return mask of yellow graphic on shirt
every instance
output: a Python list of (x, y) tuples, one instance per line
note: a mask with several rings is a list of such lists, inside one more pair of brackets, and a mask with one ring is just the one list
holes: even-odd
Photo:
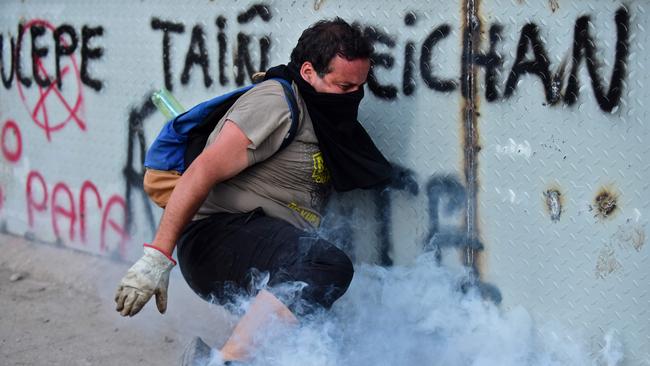
[(296, 203), (292, 202), (288, 204), (288, 207), (296, 212), (313, 226), (315, 227), (319, 227), (320, 223), (320, 216), (314, 212), (307, 209), (299, 206)]
[(329, 171), (325, 165), (322, 153), (320, 151), (312, 155), (313, 159), (313, 168), (312, 177), (314, 181), (319, 184), (324, 184), (330, 182), (330, 175)]

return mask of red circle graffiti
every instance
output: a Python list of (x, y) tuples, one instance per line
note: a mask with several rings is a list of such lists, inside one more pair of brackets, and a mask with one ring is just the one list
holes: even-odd
[[(0, 143), (2, 152), (5, 158), (9, 161), (13, 163), (17, 162), (20, 159), (22, 151), (22, 138), (20, 130), (16, 122), (12, 120), (8, 120), (3, 126), (0, 137)], [(15, 140), (15, 148), (11, 150), (7, 141), (7, 137), (10, 131), (13, 133)]]
[[(83, 102), (82, 88), (79, 69), (74, 55), (70, 55), (73, 70), (71, 73), (70, 66), (65, 66), (61, 71), (61, 84), (65, 80), (73, 79), (68, 84), (75, 84), (77, 88), (76, 95), (64, 95), (61, 89), (58, 88), (58, 80), (51, 80), (50, 85), (44, 88), (34, 82), (38, 89), (38, 94), (30, 97), (26, 96), (20, 81), (16, 83), (21, 99), (32, 119), (40, 128), (44, 130), (48, 141), (50, 141), (52, 132), (60, 130), (64, 127), (72, 120), (78, 125), (81, 130), (86, 130), (86, 125), (79, 115)], [(56, 28), (47, 21), (40, 19), (33, 19), (24, 26), (24, 35), (33, 26), (38, 25), (46, 28), (53, 32)], [(62, 107), (64, 111), (62, 120), (52, 121), (48, 109), (53, 109), (60, 110)], [(40, 59), (35, 62), (39, 70), (44, 76), (49, 77)]]

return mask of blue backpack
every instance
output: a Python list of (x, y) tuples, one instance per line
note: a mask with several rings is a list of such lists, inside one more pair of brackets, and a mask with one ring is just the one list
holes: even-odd
[[(218, 123), (239, 97), (258, 84), (253, 84), (235, 90), (201, 103), (168, 121), (163, 127), (160, 133), (146, 153), (144, 164), (146, 168), (164, 171), (174, 171), (182, 174), (203, 150), (209, 136)], [(281, 145), (280, 150), (286, 147), (294, 138), (298, 128), (298, 109), (296, 99), (291, 84), (287, 80), (279, 78), (271, 78), (281, 83), (291, 114), (291, 126)]]
[[(143, 186), (144, 190), (154, 203), (161, 207), (165, 207), (178, 180), (190, 165), (203, 150), (212, 131), (238, 98), (257, 84), (252, 84), (206, 101), (173, 118), (166, 123), (146, 154), (144, 163), (145, 169)], [(279, 78), (271, 78), (281, 83), (291, 114), (291, 125), (278, 151), (289, 145), (296, 135), (299, 122), (299, 112), (296, 99), (291, 84), (287, 80)]]

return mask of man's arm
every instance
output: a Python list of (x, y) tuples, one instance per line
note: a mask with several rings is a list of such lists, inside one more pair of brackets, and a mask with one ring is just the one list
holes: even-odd
[(228, 119), (215, 141), (198, 156), (179, 180), (174, 189), (164, 213), (153, 243), (145, 246), (143, 256), (129, 269), (119, 285), (115, 296), (116, 308), (123, 316), (132, 316), (139, 312), (155, 293), (158, 311), (164, 314), (167, 304), (167, 290), (169, 279), (169, 274), (175, 263), (171, 256), (180, 234), (207, 196), (212, 186), (236, 175), (248, 166), (247, 148), (251, 142), (238, 126)]
[(155, 246), (170, 256), (183, 229), (191, 219), (205, 199), (211, 189), (215, 184), (226, 180), (238, 174), (248, 166), (247, 148), (251, 142), (239, 127), (228, 119), (215, 141), (194, 160), (187, 171), (180, 178), (171, 195), (162, 217), (159, 228), (151, 245)]

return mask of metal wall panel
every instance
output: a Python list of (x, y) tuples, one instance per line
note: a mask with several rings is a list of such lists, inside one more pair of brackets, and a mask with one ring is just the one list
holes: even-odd
[[(93, 253), (133, 261), (141, 252), (141, 243), (151, 239), (160, 213), (146, 198), (141, 189), (142, 154), (165, 121), (148, 99), (154, 90), (165, 85), (186, 107), (247, 82), (252, 71), (286, 61), (302, 30), (318, 19), (338, 16), (359, 23), (375, 42), (374, 74), (367, 87), (360, 118), (380, 147), (398, 168), (401, 176), (388, 190), (356, 192), (335, 196), (323, 229), (361, 261), (407, 265), (423, 250), (435, 250), (445, 265), (474, 267), (484, 294), (508, 307), (523, 304), (537, 319), (568, 324), (592, 339), (594, 350), (605, 332), (617, 328), (626, 346), (626, 365), (650, 365), (650, 286), (646, 234), (648, 203), (648, 128), (644, 125), (647, 77), (648, 9), (645, 1), (425, 1), (202, 1), (189, 4), (170, 1), (4, 1), (0, 6), (3, 84), (0, 88), (0, 119), (2, 152), (0, 170), (0, 224), (5, 232)], [(585, 57), (577, 64), (573, 52), (594, 44), (592, 74)], [(592, 79), (601, 84), (606, 95), (618, 81), (621, 95), (595, 96)], [(33, 70), (41, 68), (57, 83), (37, 85)]]
[[(595, 345), (608, 330), (616, 329), (622, 335), (630, 360), (649, 362), (650, 328), (650, 269), (645, 239), (650, 203), (648, 199), (648, 130), (643, 100), (647, 100), (645, 88), (649, 80), (645, 67), (648, 37), (644, 30), (648, 25), (646, 2), (592, 2), (545, 2), (514, 4), (507, 2), (486, 2), (480, 7), (485, 30), (498, 24), (504, 26), (497, 46), (504, 60), (497, 84), (499, 99), (481, 105), (480, 138), (480, 228), (485, 248), (481, 271), (487, 281), (498, 284), (506, 306), (521, 304), (536, 311), (539, 316), (583, 330)], [(591, 37), (595, 50), (593, 60), (598, 67), (590, 75), (585, 58), (580, 61), (573, 58), (576, 39), (587, 34)], [(576, 66), (579, 95), (572, 106), (567, 100), (573, 71)], [(528, 70), (520, 75), (510, 96), (506, 98), (508, 77), (519, 69)], [(551, 93), (546, 94), (542, 74), (545, 69), (542, 52), (548, 61)], [(611, 97), (598, 99), (594, 90), (594, 77)], [(622, 91), (620, 98), (611, 92), (618, 82)], [(524, 56), (517, 57), (518, 45), (524, 45)], [(618, 69), (621, 61), (625, 62), (625, 71)], [(557, 87), (557, 101), (551, 89)]]

